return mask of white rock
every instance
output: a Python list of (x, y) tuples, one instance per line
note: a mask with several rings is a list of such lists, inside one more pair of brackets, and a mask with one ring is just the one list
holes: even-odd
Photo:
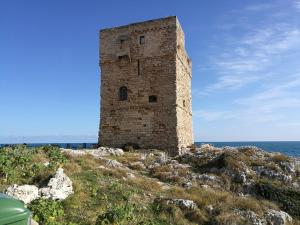
[(144, 165), (145, 164), (139, 161), (134, 162), (130, 163), (130, 167), (135, 167), (143, 169), (146, 169), (146, 166)]
[(23, 185), (19, 186), (15, 184), (13, 185), (8, 187), (6, 193), (6, 194), (22, 201), (26, 204), (28, 204), (33, 201), (39, 198), (40, 196), (38, 187), (37, 187), (33, 185)]
[(239, 183), (243, 183), (242, 184), (246, 183), (247, 179), (247, 175), (243, 172), (240, 173), (235, 175), (235, 181)]
[(236, 213), (236, 214), (241, 216), (245, 218), (249, 224), (254, 225), (267, 225), (267, 223), (265, 219), (258, 218), (260, 217), (254, 212), (250, 210), (239, 210), (237, 209), (233, 211)]
[(200, 149), (200, 150), (204, 151), (203, 150), (211, 151), (209, 150), (215, 150), (215, 147), (213, 145), (209, 144), (201, 144)]
[(134, 179), (136, 176), (132, 173), (127, 173), (127, 178), (132, 179)]
[(289, 223), (292, 223), (292, 217), (290, 215), (283, 211), (270, 210), (267, 212), (266, 219), (268, 223), (268, 224), (273, 225), (285, 225)]
[(100, 157), (108, 156), (110, 155), (119, 156), (124, 154), (123, 150), (119, 148), (101, 147), (97, 148), (99, 149), (93, 149), (77, 150), (67, 149), (61, 148), (62, 151), (67, 153), (73, 156), (80, 156), (84, 155), (89, 154), (97, 158)]
[(69, 177), (65, 174), (64, 173), (62, 168), (59, 168), (56, 173), (54, 177), (50, 179), (49, 183), (48, 183), (47, 187), (41, 188), (40, 191), (41, 195), (45, 198), (48, 198), (54, 200), (62, 200), (66, 199), (69, 195), (73, 194), (73, 191), (72, 182)]
[(60, 150), (64, 152), (73, 156), (80, 156), (85, 155), (88, 153), (84, 150), (78, 150), (68, 149), (60, 148)]
[(31, 225), (39, 225), (36, 221), (31, 218)]
[(191, 188), (193, 186), (192, 182), (188, 181), (186, 182), (185, 182), (181, 185), (185, 188)]
[(206, 206), (205, 208), (209, 215), (213, 215), (215, 210), (213, 206), (211, 205)]
[(107, 156), (109, 155), (120, 156), (124, 154), (123, 150), (119, 148), (114, 148), (104, 147), (100, 147), (96, 150), (86, 150), (89, 151), (93, 151), (93, 155), (94, 154), (101, 156)]
[(106, 162), (106, 166), (116, 168), (120, 168), (124, 167), (122, 163), (121, 163), (116, 160), (109, 160)]
[(197, 206), (195, 202), (191, 200), (181, 199), (170, 199), (172, 200), (167, 200), (167, 204), (174, 204), (178, 206), (183, 209), (188, 210), (193, 210), (197, 209)]
[(283, 167), (284, 171), (290, 174), (294, 175), (296, 172), (295, 165), (296, 164), (291, 162), (285, 161), (283, 162), (282, 162), (279, 164)]

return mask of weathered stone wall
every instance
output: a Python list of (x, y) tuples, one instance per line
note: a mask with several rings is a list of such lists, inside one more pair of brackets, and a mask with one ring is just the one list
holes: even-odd
[(182, 147), (190, 146), (194, 143), (192, 125), (192, 109), (191, 86), (192, 73), (191, 68), (191, 61), (188, 56), (185, 49), (185, 44), (184, 33), (181, 27), (179, 22), (177, 22), (177, 32), (176, 30), (177, 38), (176, 65), (176, 102), (177, 122), (178, 144), (179, 149)]
[[(181, 60), (185, 65), (187, 61), (183, 43), (179, 44), (176, 43), (183, 40), (183, 33), (177, 32), (181, 29), (176, 17), (167, 17), (167, 18), (143, 22), (115, 28), (101, 30), (100, 35), (101, 97), (101, 114), (99, 138), (99, 143), (104, 146), (122, 147), (124, 145), (130, 143), (136, 144), (143, 148), (155, 148), (164, 149), (173, 154), (178, 153), (178, 148), (191, 143), (190, 138), (191, 134), (185, 134), (186, 131), (191, 132), (190, 96), (190, 78), (180, 64)], [(127, 87), (128, 93), (128, 99), (124, 101), (119, 101), (119, 88), (123, 86)], [(186, 99), (186, 109), (182, 109), (178, 106), (183, 99)], [(154, 95), (157, 97), (157, 102), (149, 102), (149, 96)], [(144, 36), (145, 44), (140, 44), (140, 36)], [(187, 64), (187, 68), (190, 70), (190, 65)], [(190, 137), (181, 137), (181, 135), (188, 136)], [(179, 45), (184, 49), (180, 50)]]

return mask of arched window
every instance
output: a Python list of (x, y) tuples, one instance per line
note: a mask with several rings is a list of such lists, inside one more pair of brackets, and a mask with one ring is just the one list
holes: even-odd
[(125, 86), (123, 86), (119, 88), (119, 99), (120, 101), (124, 101), (127, 100), (128, 96), (127, 91), (127, 87)]

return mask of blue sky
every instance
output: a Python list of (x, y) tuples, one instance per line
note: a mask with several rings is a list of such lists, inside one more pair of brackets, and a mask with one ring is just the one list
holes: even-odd
[(99, 101), (98, 34), (99, 29), (173, 15), (177, 15), (183, 27), (186, 37), (186, 48), (193, 62), (193, 78), (192, 82), (194, 134), (196, 141), (300, 140), (300, 0), (231, 0), (227, 1), (207, 0), (173, 1), (175, 0), (129, 1), (95, 1), (53, 0), (49, 1), (31, 0), (26, 1), (0, 0), (0, 143), (25, 142), (96, 142), (99, 119)]

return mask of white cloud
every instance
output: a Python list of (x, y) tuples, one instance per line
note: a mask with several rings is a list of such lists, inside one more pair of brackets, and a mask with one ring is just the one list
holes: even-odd
[(296, 0), (295, 3), (295, 5), (296, 9), (300, 11), (300, 0)]
[(246, 7), (245, 6), (245, 10), (250, 11), (261, 11), (268, 10), (274, 7), (274, 4), (258, 4), (254, 5), (250, 5)]
[(203, 110), (193, 111), (193, 116), (198, 117), (208, 122), (211, 122), (219, 120), (230, 119), (234, 117), (235, 116), (231, 114), (226, 112), (221, 111)]
[(214, 61), (218, 74), (220, 75), (215, 83), (209, 85), (204, 89), (203, 93), (210, 93), (217, 90), (225, 90), (227, 89), (232, 90), (241, 88), (251, 83), (261, 80), (269, 78), (268, 71), (273, 65), (277, 65), (279, 61), (293, 53), (300, 54), (300, 29), (280, 24), (282, 25), (273, 26), (261, 29), (257, 29), (248, 33), (241, 38), (235, 40), (229, 48), (224, 50), (223, 55), (215, 57)]

